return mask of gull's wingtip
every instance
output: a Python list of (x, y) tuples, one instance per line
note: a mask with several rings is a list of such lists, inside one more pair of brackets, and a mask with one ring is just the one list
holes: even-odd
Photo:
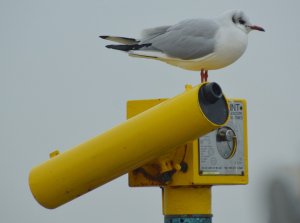
[(110, 36), (104, 35), (100, 35), (99, 38), (106, 39)]

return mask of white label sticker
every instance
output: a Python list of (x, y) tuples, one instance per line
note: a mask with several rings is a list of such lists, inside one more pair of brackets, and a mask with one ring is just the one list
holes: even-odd
[(220, 128), (206, 135), (199, 138), (199, 175), (244, 175), (244, 143), (243, 108), (243, 104), (240, 102), (229, 101), (230, 111), (230, 118), (226, 126)]

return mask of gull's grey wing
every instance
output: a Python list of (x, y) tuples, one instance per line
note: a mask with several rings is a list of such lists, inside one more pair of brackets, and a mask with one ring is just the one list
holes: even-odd
[(151, 50), (158, 51), (162, 52), (171, 57), (182, 59), (196, 59), (205, 56), (214, 52), (215, 44), (215, 36), (218, 30), (219, 25), (212, 20), (202, 19), (195, 19), (191, 20), (186, 20), (179, 23), (175, 25), (169, 27), (159, 34), (155, 35), (149, 35), (148, 38), (141, 39), (141, 43), (151, 43), (151, 46), (140, 50)]
[(158, 26), (160, 27), (151, 28), (143, 30), (141, 36), (141, 40), (143, 41), (147, 41), (157, 36), (165, 33), (171, 26)]

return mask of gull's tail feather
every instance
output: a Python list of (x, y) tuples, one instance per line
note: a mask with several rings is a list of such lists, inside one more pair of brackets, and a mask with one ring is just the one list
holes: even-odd
[(151, 46), (151, 43), (147, 43), (149, 44), (139, 44), (123, 45), (106, 45), (107, 48), (123, 51), (127, 52), (133, 50), (138, 50), (144, 47), (148, 47)]
[(139, 42), (140, 41), (133, 38), (122, 37), (116, 36), (112, 36), (102, 35), (98, 37), (100, 37), (100, 38), (111, 41), (116, 42), (123, 44), (138, 44)]

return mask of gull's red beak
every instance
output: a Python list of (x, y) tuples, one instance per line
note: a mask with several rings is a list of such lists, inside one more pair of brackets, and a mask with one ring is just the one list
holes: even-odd
[(256, 30), (265, 32), (265, 28), (264, 30), (262, 27), (254, 25), (249, 25), (251, 26), (247, 26), (253, 30)]

